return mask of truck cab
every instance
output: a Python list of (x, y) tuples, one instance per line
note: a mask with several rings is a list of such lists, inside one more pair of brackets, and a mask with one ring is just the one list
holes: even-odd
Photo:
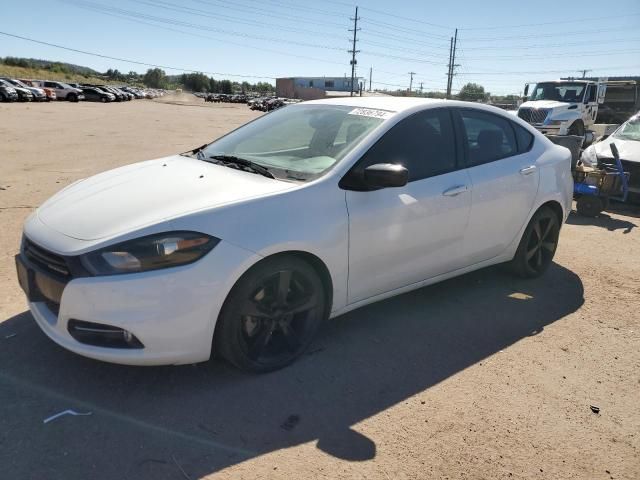
[(598, 111), (598, 106), (604, 101), (606, 82), (586, 80), (557, 80), (525, 85), (525, 102), (521, 104), (517, 112), (518, 116), (546, 135), (575, 135), (584, 137), (586, 132), (594, 125)]

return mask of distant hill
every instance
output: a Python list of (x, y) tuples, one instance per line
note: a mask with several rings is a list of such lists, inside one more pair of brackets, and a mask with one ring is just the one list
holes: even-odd
[(47, 70), (72, 73), (87, 76), (96, 76), (101, 75), (101, 73), (88, 67), (64, 62), (30, 58), (13, 57), (7, 56), (9, 57), (0, 58), (0, 63), (6, 65), (27, 68), (33, 68), (43, 70)]

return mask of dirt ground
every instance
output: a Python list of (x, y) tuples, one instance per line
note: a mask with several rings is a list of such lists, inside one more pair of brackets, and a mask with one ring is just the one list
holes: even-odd
[[(640, 211), (629, 208), (588, 220), (572, 214), (562, 231), (555, 263), (543, 279), (520, 281), (498, 268), (486, 269), (363, 308), (328, 322), (308, 354), (286, 370), (260, 376), (245, 375), (219, 362), (180, 367), (140, 368), (104, 364), (69, 353), (48, 340), (33, 321), (15, 276), (13, 258), (18, 250), (22, 221), (46, 198), (69, 183), (108, 168), (183, 151), (202, 144), (257, 116), (244, 105), (185, 103), (184, 98), (109, 104), (0, 104), (0, 477), (10, 479), (165, 479), (238, 478), (495, 479), (640, 479)], [(43, 425), (43, 419), (68, 408), (91, 416), (67, 416)]]

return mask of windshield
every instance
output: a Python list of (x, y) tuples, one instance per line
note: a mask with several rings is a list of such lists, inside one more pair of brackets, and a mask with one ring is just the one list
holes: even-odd
[(28, 86), (20, 81), (18, 80), (13, 79), (9, 80), (13, 85), (25, 88), (28, 88)]
[(620, 139), (636, 141), (640, 141), (640, 116), (635, 116), (637, 117), (632, 118), (621, 126), (612, 136)]
[(336, 105), (316, 105), (287, 106), (272, 112), (234, 131), (209, 145), (198, 153), (198, 157), (205, 160), (214, 156), (235, 156), (255, 163), (267, 168), (274, 176), (299, 180), (307, 180), (317, 177), (329, 169), (340, 160), (350, 151), (369, 133), (384, 121), (392, 112)]
[(582, 101), (586, 85), (582, 83), (556, 82), (548, 82), (546, 83), (539, 83), (535, 85), (529, 98), (530, 101), (545, 100), (550, 100), (564, 102), (578, 102)]

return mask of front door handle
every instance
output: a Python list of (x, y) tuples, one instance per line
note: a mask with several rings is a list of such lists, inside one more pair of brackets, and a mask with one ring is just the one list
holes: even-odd
[(467, 191), (468, 187), (465, 185), (457, 185), (446, 190), (441, 194), (444, 196), (456, 196)]
[(520, 174), (525, 175), (529, 175), (535, 172), (536, 168), (535, 164), (527, 167), (520, 169)]

